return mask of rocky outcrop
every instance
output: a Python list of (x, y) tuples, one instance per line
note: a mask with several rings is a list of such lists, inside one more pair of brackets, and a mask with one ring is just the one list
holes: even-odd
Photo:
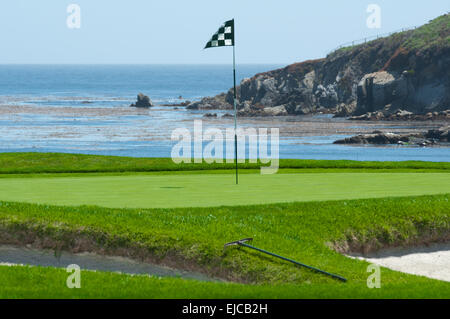
[(205, 118), (217, 118), (217, 113), (207, 113), (202, 116)]
[(190, 103), (186, 108), (192, 110), (199, 110), (228, 109), (232, 109), (233, 107), (232, 102), (231, 104), (226, 101), (226, 95), (227, 94), (223, 93), (213, 97), (206, 97), (199, 101)]
[(150, 98), (147, 96), (141, 93), (140, 92), (137, 96), (137, 100), (136, 103), (129, 105), (132, 107), (152, 107), (153, 105), (153, 104)]
[(411, 112), (404, 110), (398, 110), (392, 114), (388, 111), (383, 111), (369, 112), (362, 115), (349, 117), (349, 120), (370, 121), (382, 120), (385, 121), (450, 121), (450, 110), (447, 110), (439, 112), (429, 112), (425, 114), (415, 114)]
[[(292, 114), (308, 114), (316, 111), (319, 106), (317, 102), (319, 99), (323, 99), (323, 90), (327, 88), (318, 88), (315, 83), (316, 75), (315, 68), (322, 63), (323, 60), (313, 60), (291, 65), (283, 69), (277, 70), (270, 72), (258, 74), (252, 78), (243, 80), (237, 90), (238, 96), (238, 108), (245, 110), (245, 113), (254, 115), (260, 113), (266, 116), (276, 116)], [(227, 95), (227, 102), (233, 101), (233, 96), (230, 90)], [(315, 88), (317, 92), (314, 92)]]
[[(290, 65), (281, 69), (258, 74), (241, 82), (237, 89), (237, 106), (242, 115), (255, 116), (262, 114), (270, 114), (268, 108), (276, 109), (273, 114), (284, 114), (283, 108), (287, 114), (305, 114), (314, 113), (324, 109), (332, 111), (338, 116), (362, 115), (368, 113), (382, 112), (384, 116), (402, 110), (420, 115), (436, 112), (440, 112), (450, 109), (450, 41), (450, 15), (446, 14), (417, 29), (395, 34), (359, 45), (338, 50), (328, 55), (325, 59), (311, 60)], [(213, 98), (207, 98), (188, 106), (192, 108), (233, 108), (233, 91), (232, 90)]]
[(260, 105), (252, 105), (248, 102), (243, 102), (244, 107), (238, 111), (238, 116), (241, 117), (254, 117), (277, 116), (283, 116), (288, 115), (288, 113), (285, 106), (284, 105), (280, 105), (275, 107), (264, 107)]
[(449, 135), (450, 127), (448, 126), (446, 126), (436, 130), (429, 130), (425, 136), (425, 137), (430, 139), (439, 141), (444, 142), (450, 142), (450, 133)]
[(178, 107), (186, 107), (192, 103), (191, 101), (187, 100), (179, 103), (170, 103), (161, 105), (161, 106)]
[[(335, 141), (334, 144), (391, 144), (408, 143), (412, 135), (406, 134), (408, 135), (403, 135), (391, 133), (384, 133), (376, 131), (370, 134), (364, 134), (358, 135), (340, 140)], [(423, 136), (418, 134), (413, 137), (421, 137)]]
[(345, 104), (343, 103), (337, 106), (337, 107), (333, 113), (334, 113), (334, 117), (348, 117), (353, 114), (356, 109), (356, 101), (354, 102), (349, 104)]
[(388, 132), (387, 133), (376, 131), (370, 134), (363, 134), (335, 141), (334, 144), (398, 144), (402, 145), (409, 144), (413, 144), (423, 146), (433, 145), (439, 143), (445, 143), (449, 142), (449, 127), (447, 126), (441, 128), (437, 130), (430, 130), (425, 133), (397, 134)]

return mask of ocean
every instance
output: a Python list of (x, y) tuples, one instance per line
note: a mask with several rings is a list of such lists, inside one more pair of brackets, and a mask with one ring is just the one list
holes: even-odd
[[(229, 111), (198, 111), (169, 107), (163, 105), (195, 100), (227, 91), (232, 85), (232, 65), (0, 65), (0, 152), (61, 152), (141, 157), (169, 157), (174, 143), (170, 138), (172, 130), (182, 127), (191, 128), (194, 120), (204, 120), (206, 126), (223, 129), (234, 126), (232, 120), (219, 118)], [(246, 127), (280, 127), (280, 158), (329, 159), (371, 160), (378, 161), (390, 160), (395, 161), (412, 160), (435, 161), (450, 161), (450, 147), (386, 146), (356, 146), (334, 145), (333, 140), (350, 136), (359, 129), (357, 125), (344, 120), (333, 120), (329, 115), (290, 118), (257, 120), (251, 119), (239, 119), (239, 125)], [(257, 73), (278, 68), (282, 65), (237, 65), (238, 82)], [(149, 95), (156, 106), (148, 110), (130, 108), (139, 92)], [(319, 124), (329, 129), (309, 131), (302, 126), (305, 122), (312, 127)], [(204, 119), (204, 113), (213, 112), (218, 114), (217, 119)], [(406, 128), (396, 123), (390, 123), (393, 130)], [(372, 122), (370, 128), (378, 128)]]

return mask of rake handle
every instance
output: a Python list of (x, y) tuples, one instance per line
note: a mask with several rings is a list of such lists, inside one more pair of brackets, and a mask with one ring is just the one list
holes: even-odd
[(242, 242), (237, 242), (238, 245), (246, 247), (272, 256), (292, 263), (309, 269), (323, 274), (327, 275), (344, 282), (347, 282), (347, 279), (338, 275), (330, 273), (314, 267), (304, 264), (288, 258), (278, 255), (262, 249), (246, 244)]

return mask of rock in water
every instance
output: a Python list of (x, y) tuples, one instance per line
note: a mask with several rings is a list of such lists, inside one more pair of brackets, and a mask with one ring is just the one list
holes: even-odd
[(409, 144), (413, 144), (423, 146), (433, 145), (436, 144), (436, 140), (430, 140), (427, 138), (433, 138), (438, 135), (438, 139), (445, 141), (444, 139), (447, 138), (445, 128), (441, 130), (437, 131), (430, 131), (426, 134), (422, 133), (398, 134), (392, 133), (384, 133), (379, 131), (375, 131), (370, 134), (364, 134), (358, 135), (340, 140), (335, 141), (334, 144), (396, 144), (400, 145)]
[(152, 101), (151, 100), (149, 97), (141, 93), (140, 92), (137, 96), (137, 101), (135, 104), (131, 104), (130, 106), (135, 107), (152, 107), (153, 105)]

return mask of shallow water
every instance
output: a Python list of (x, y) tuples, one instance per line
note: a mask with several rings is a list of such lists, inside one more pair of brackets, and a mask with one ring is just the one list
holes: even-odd
[[(60, 152), (143, 157), (170, 157), (172, 148), (177, 143), (170, 140), (173, 129), (186, 127), (192, 131), (194, 120), (203, 120), (205, 127), (214, 127), (222, 130), (233, 127), (233, 119), (220, 117), (228, 111), (196, 111), (161, 106), (166, 103), (177, 103), (217, 94), (229, 90), (232, 76), (228, 65), (195, 66), (190, 65), (173, 66), (155, 65), (133, 66), (119, 65), (115, 66), (95, 65), (91, 66), (49, 65), (34, 66), (20, 65), (0, 65), (0, 152)], [(438, 123), (385, 123), (351, 122), (344, 119), (333, 119), (328, 115), (271, 118), (239, 118), (239, 127), (280, 128), (280, 158), (317, 159), (336, 159), (390, 161), (418, 160), (425, 161), (450, 161), (450, 147), (386, 146), (349, 146), (332, 144), (334, 140), (382, 129), (396, 132), (423, 131), (443, 125)], [(259, 72), (270, 70), (280, 66), (270, 65), (239, 65), (238, 70), (238, 81)], [(128, 107), (136, 98), (136, 94), (141, 91), (149, 95), (157, 105), (149, 110)], [(202, 116), (209, 112), (218, 113), (218, 118), (206, 119)]]
[(177, 277), (207, 281), (216, 280), (210, 278), (205, 275), (200, 273), (178, 270), (158, 265), (140, 262), (127, 258), (114, 256), (105, 256), (92, 253), (77, 253), (61, 252), (60, 256), (56, 257), (54, 251), (50, 250), (41, 250), (29, 248), (5, 245), (0, 245), (0, 265), (17, 265), (15, 264), (25, 265), (64, 268), (72, 264), (80, 266), (81, 270), (93, 270), (124, 273), (129, 274), (141, 274), (164, 277)]

